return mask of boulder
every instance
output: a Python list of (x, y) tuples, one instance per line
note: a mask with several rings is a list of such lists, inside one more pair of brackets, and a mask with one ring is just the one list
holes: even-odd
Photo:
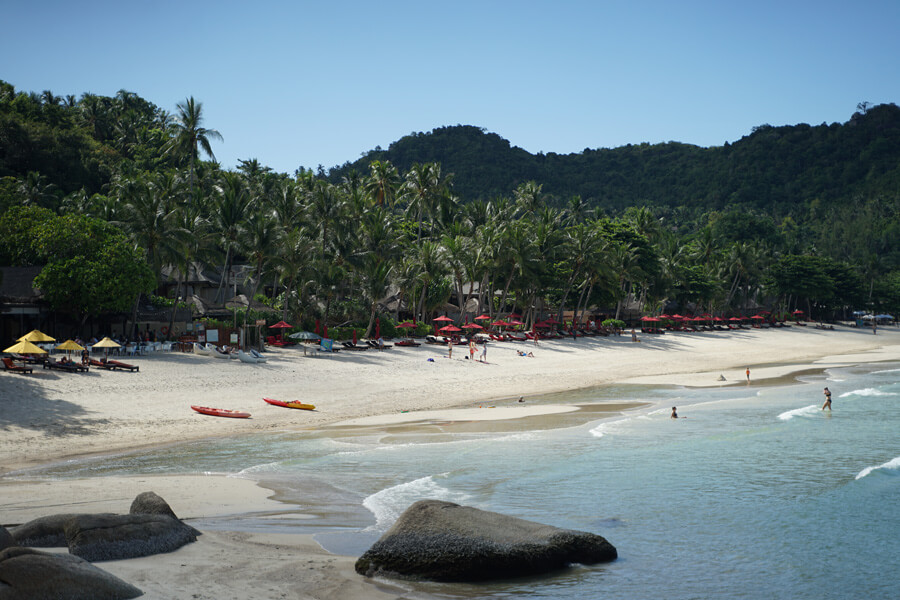
[(166, 501), (154, 492), (148, 491), (140, 494), (135, 498), (131, 505), (129, 514), (160, 514), (167, 515), (176, 519), (178, 518)]
[(0, 525), (0, 551), (8, 547), (17, 546), (17, 543), (10, 532), (4, 527)]
[(592, 564), (617, 559), (617, 551), (605, 538), (592, 533), (562, 529), (526, 520), (437, 500), (422, 500), (411, 505), (388, 531), (356, 561), (355, 570), (365, 576), (377, 575), (450, 582), (481, 581), (531, 575), (558, 569), (573, 563)]
[(64, 513), (38, 518), (14, 528), (11, 532), (13, 537), (20, 546), (35, 547), (67, 547), (64, 525), (72, 518), (80, 515), (76, 513)]
[(196, 540), (195, 530), (168, 515), (139, 515), (78, 515), (69, 520), (65, 527), (65, 531), (69, 552), (90, 561), (118, 560), (169, 552)]
[(137, 598), (143, 594), (141, 590), (94, 566), (82, 559), (68, 554), (53, 554), (22, 547), (12, 547), (0, 551), (0, 600), (64, 599), (69, 600), (113, 600)]

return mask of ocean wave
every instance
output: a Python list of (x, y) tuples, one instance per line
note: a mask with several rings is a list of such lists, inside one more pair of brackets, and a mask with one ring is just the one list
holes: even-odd
[(629, 418), (612, 421), (604, 421), (589, 431), (594, 437), (601, 438), (606, 434), (616, 429), (626, 422), (631, 420), (631, 416)]
[(787, 421), (795, 417), (812, 415), (817, 413), (820, 409), (818, 405), (811, 405), (787, 411), (778, 415), (778, 420)]
[(856, 475), (855, 479), (858, 480), (867, 476), (874, 471), (879, 470), (896, 470), (900, 469), (900, 456), (880, 465), (867, 467), (861, 471)]
[[(453, 502), (461, 504), (466, 502), (470, 496), (461, 492), (454, 492), (436, 483), (434, 476), (428, 476), (384, 489), (365, 498), (362, 504), (376, 517), (376, 523), (364, 531), (384, 531), (399, 518), (403, 511), (416, 501), (424, 499), (435, 499)], [(446, 472), (438, 476), (447, 476)]]
[(897, 368), (893, 369), (889, 369), (872, 371), (871, 374), (891, 373), (896, 372), (900, 372), (900, 368)]
[(892, 392), (885, 392), (876, 388), (864, 388), (843, 393), (838, 396), (840, 398), (851, 396), (873, 397), (896, 396), (899, 394)]
[(234, 477), (240, 478), (251, 475), (251, 474), (275, 472), (280, 470), (284, 464), (284, 461), (276, 461), (267, 463), (256, 465), (242, 469), (242, 470), (232, 475)]

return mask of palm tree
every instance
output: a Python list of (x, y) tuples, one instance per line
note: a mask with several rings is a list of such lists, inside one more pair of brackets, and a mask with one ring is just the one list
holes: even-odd
[(217, 194), (213, 196), (211, 216), (213, 230), (219, 239), (219, 243), (225, 251), (225, 257), (219, 286), (216, 296), (216, 303), (225, 301), (222, 296), (225, 284), (233, 258), (234, 251), (237, 247), (244, 228), (245, 222), (252, 206), (251, 198), (240, 175), (232, 172), (224, 172)]
[(370, 165), (370, 174), (365, 183), (365, 190), (373, 199), (375, 204), (393, 206), (401, 180), (397, 170), (389, 161), (381, 161), (375, 160)]
[(195, 160), (199, 159), (199, 153), (201, 149), (215, 161), (215, 157), (212, 150), (210, 140), (224, 141), (222, 135), (216, 130), (203, 127), (202, 102), (196, 102), (192, 96), (177, 104), (177, 113), (174, 118), (173, 129), (173, 136), (165, 150), (181, 158), (187, 157), (189, 161), (190, 183), (190, 197), (193, 198)]

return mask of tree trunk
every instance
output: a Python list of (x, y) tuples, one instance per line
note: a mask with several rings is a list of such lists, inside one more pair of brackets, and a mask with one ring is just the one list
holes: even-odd
[(170, 321), (168, 326), (168, 330), (167, 337), (173, 336), (173, 332), (174, 322), (176, 314), (178, 307), (178, 301), (181, 285), (181, 277), (176, 282), (175, 294), (173, 308), (170, 317)]

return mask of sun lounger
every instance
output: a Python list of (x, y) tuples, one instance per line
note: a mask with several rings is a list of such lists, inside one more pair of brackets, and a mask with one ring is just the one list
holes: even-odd
[(49, 360), (42, 364), (45, 369), (58, 370), (75, 373), (80, 372), (87, 372), (89, 367), (73, 362), (58, 362)]
[(395, 346), (410, 347), (417, 347), (422, 345), (411, 338), (410, 339), (406, 339), (395, 342)]
[(129, 364), (114, 360), (106, 360), (107, 364), (112, 365), (114, 369), (119, 369), (128, 370), (131, 372), (139, 371), (139, 366)]
[(102, 360), (90, 359), (89, 364), (94, 367), (101, 368), (109, 370), (113, 370), (115, 367), (107, 362)]
[(371, 340), (367, 340), (367, 342), (368, 346), (372, 348), (381, 350), (382, 349), (388, 349), (392, 348), (392, 344), (385, 344), (381, 345), (376, 341)]
[(344, 349), (355, 351), (365, 351), (369, 349), (369, 345), (358, 345), (351, 342), (346, 341), (341, 343)]
[(12, 359), (8, 357), (3, 357), (3, 363), (6, 370), (22, 374), (28, 374), (33, 373), (33, 369), (29, 367), (21, 366), (15, 364)]

